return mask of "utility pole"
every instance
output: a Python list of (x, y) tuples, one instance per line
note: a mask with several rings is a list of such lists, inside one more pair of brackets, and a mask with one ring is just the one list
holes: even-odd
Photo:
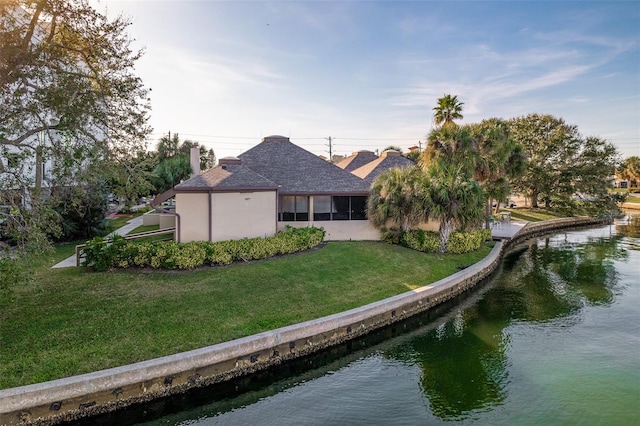
[(329, 162), (333, 163), (332, 150), (332, 137), (330, 136), (326, 138), (325, 138), (329, 143), (328, 142), (329, 152)]
[(418, 142), (419, 146), (419, 152), (423, 151), (422, 150), (422, 147), (420, 139)]

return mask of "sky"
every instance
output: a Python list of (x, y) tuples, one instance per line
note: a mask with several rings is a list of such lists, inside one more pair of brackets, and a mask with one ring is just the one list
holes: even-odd
[(433, 107), (444, 94), (456, 95), (463, 104), (463, 124), (495, 117), (507, 119), (533, 113), (550, 114), (578, 127), (581, 135), (601, 137), (613, 143), (624, 157), (640, 154), (640, 1), (470, 1), (356, 1), (352, 2), (308, 1), (247, 2), (240, 1), (92, 0), (94, 7), (112, 17), (122, 13), (132, 21), (129, 30), (135, 48), (145, 48), (145, 55), (137, 63), (136, 72), (151, 91), (150, 149), (168, 132), (213, 148), (218, 158), (238, 155), (270, 135), (283, 135), (314, 154), (328, 156), (330, 137), (333, 154), (348, 155), (357, 150), (381, 150), (392, 144), (406, 150), (411, 146), (422, 146), (433, 125)]

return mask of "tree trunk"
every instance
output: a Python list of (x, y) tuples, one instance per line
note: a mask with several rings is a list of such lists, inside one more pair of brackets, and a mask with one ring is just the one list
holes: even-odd
[(534, 208), (538, 208), (538, 193), (536, 192), (532, 192), (531, 197), (531, 207)]
[(440, 241), (439, 252), (441, 253), (445, 253), (447, 244), (452, 231), (452, 227), (450, 219), (442, 219), (439, 228), (440, 237)]
[(42, 188), (43, 172), (43, 159), (42, 146), (38, 146), (35, 151), (36, 152), (35, 161), (35, 190), (38, 191)]

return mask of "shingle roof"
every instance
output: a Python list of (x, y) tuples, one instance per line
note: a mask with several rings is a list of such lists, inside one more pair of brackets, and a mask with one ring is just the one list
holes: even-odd
[(212, 189), (219, 190), (262, 189), (277, 189), (278, 185), (253, 171), (244, 165), (232, 164), (226, 165), (218, 165), (175, 186), (176, 192), (187, 191), (192, 191)]
[(312, 153), (290, 142), (289, 138), (281, 136), (270, 136), (264, 138), (262, 142), (239, 156), (243, 165), (269, 180), (281, 185), (280, 194), (308, 194), (367, 193), (369, 188), (368, 184), (358, 177), (324, 160)]
[(393, 167), (404, 167), (415, 164), (412, 161), (404, 157), (394, 150), (389, 150), (382, 153), (382, 155), (377, 159), (357, 169), (352, 171), (353, 174), (361, 178), (370, 185), (380, 173)]
[(351, 153), (352, 155), (337, 163), (335, 165), (347, 171), (350, 172), (365, 165), (379, 158), (372, 151), (362, 150)]

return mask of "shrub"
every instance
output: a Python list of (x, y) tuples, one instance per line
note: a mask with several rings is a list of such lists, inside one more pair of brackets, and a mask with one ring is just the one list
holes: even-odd
[[(447, 247), (447, 252), (457, 254), (465, 253), (477, 250), (481, 245), (483, 241), (491, 238), (491, 231), (487, 229), (482, 229), (471, 232), (453, 232), (450, 237)], [(419, 251), (428, 253), (437, 252), (439, 247), (439, 233), (432, 231), (413, 230), (401, 234), (400, 243), (402, 246)]]
[(382, 227), (381, 230), (381, 240), (389, 244), (396, 244), (396, 245), (400, 244), (403, 235), (402, 231), (398, 228), (386, 228)]
[(119, 252), (126, 246), (127, 243), (123, 236), (116, 235), (111, 240), (106, 240), (101, 237), (95, 237), (91, 240), (87, 242), (83, 250), (85, 257), (82, 262), (82, 266), (89, 267), (96, 271), (105, 271), (114, 265), (118, 257)]
[(324, 230), (317, 228), (297, 228), (287, 227), (286, 230), (268, 238), (256, 238), (215, 242), (196, 241), (183, 244), (171, 241), (143, 242), (128, 241), (118, 235), (112, 240), (107, 240), (97, 237), (88, 242), (84, 250), (86, 257), (82, 266), (88, 266), (97, 271), (104, 271), (112, 267), (125, 268), (133, 266), (161, 269), (191, 269), (204, 265), (227, 265), (233, 262), (265, 259), (280, 254), (289, 254), (308, 249), (321, 243), (324, 238)]
[(401, 245), (419, 251), (428, 253), (437, 251), (439, 247), (439, 234), (433, 231), (416, 230), (412, 230), (403, 234), (401, 240)]
[(447, 252), (457, 254), (465, 253), (477, 250), (485, 240), (491, 238), (491, 231), (487, 229), (482, 229), (472, 232), (453, 232), (450, 237), (447, 247)]

